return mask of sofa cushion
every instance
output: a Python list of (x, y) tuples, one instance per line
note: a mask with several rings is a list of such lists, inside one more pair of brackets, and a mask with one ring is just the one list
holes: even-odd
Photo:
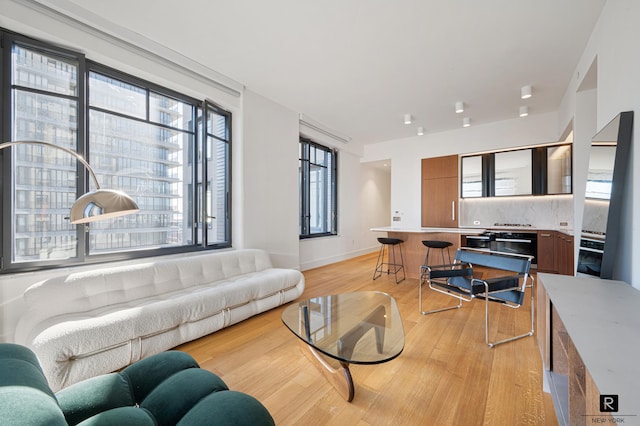
[(46, 379), (35, 355), (26, 347), (9, 343), (1, 343), (0, 348), (0, 423), (4, 424), (32, 426), (67, 425), (65, 419), (54, 394), (48, 386)]
[(220, 426), (253, 425), (275, 425), (273, 418), (260, 402), (250, 395), (234, 391), (228, 391), (213, 393), (205, 397), (188, 412), (177, 424), (177, 426), (209, 426), (213, 425)]

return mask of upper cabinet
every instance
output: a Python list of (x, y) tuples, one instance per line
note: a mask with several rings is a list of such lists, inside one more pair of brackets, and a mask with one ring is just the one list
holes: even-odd
[(426, 227), (458, 227), (458, 155), (452, 155), (450, 156), (430, 158), (422, 160), (422, 209), (421, 226)]
[(567, 145), (551, 146), (543, 148), (546, 155), (546, 194), (572, 194), (572, 145)]
[(523, 150), (499, 152), (494, 154), (494, 196), (532, 195), (532, 181), (533, 157), (531, 148)]
[(462, 168), (461, 191), (462, 198), (531, 195), (572, 194), (572, 144), (561, 144), (472, 155), (462, 157), (461, 162)]

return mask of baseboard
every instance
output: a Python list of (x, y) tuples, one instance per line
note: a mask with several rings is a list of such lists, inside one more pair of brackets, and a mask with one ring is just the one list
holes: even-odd
[(314, 259), (313, 261), (302, 263), (300, 265), (300, 270), (303, 271), (320, 267), (357, 257), (375, 252), (380, 248), (375, 246), (368, 248), (359, 250), (335, 256), (328, 257), (320, 259)]

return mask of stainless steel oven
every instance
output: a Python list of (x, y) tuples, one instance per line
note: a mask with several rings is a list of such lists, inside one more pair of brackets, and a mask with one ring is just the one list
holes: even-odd
[(533, 232), (494, 232), (494, 238), (491, 243), (491, 250), (500, 252), (527, 255), (533, 257), (532, 264), (537, 264), (537, 233)]
[(490, 250), (490, 245), (493, 234), (489, 232), (485, 232), (478, 235), (465, 235), (466, 241), (466, 246), (470, 248)]
[(577, 264), (577, 272), (580, 273), (600, 277), (602, 258), (604, 251), (604, 241), (586, 238), (582, 238), (580, 241), (580, 246)]

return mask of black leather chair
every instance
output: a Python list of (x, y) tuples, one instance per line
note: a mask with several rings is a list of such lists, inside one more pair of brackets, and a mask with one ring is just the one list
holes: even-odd
[[(424, 315), (462, 307), (462, 302), (469, 302), (475, 299), (483, 299), (485, 303), (485, 342), (490, 347), (534, 334), (534, 278), (529, 274), (532, 257), (505, 253), (481, 251), (461, 248), (457, 250), (453, 264), (448, 265), (422, 266), (419, 288), (419, 310)], [(523, 334), (517, 335), (498, 341), (491, 341), (489, 327), (489, 302), (495, 302), (509, 308), (518, 308), (523, 305), (526, 288), (531, 289), (531, 322), (529, 331)], [(436, 309), (424, 310), (422, 288), (426, 283), (431, 290), (456, 298), (459, 304)], [(479, 278), (474, 275), (474, 267), (492, 270), (498, 275), (485, 279)]]

